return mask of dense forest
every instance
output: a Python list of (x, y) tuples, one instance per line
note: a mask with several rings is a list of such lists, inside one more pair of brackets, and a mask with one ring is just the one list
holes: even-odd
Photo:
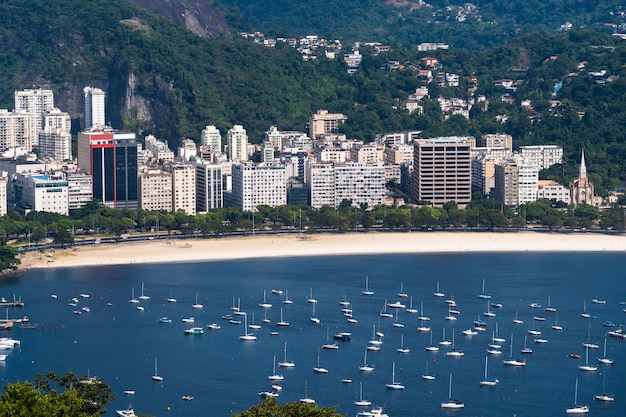
[[(424, 53), (398, 41), (390, 52), (377, 54), (362, 47), (363, 61), (358, 71), (350, 76), (342, 59), (304, 62), (296, 50), (280, 43), (273, 49), (242, 39), (205, 39), (162, 17), (121, 0), (99, 2), (95, 0), (7, 1), (0, 3), (0, 18), (4, 23), (0, 31), (0, 75), (5, 82), (0, 85), (0, 108), (13, 108), (13, 90), (43, 86), (54, 90), (57, 106), (72, 113), (74, 129), (80, 129), (83, 85), (99, 85), (107, 91), (107, 120), (116, 127), (134, 131), (141, 136), (151, 133), (175, 146), (186, 136), (198, 141), (203, 126), (214, 124), (224, 133), (235, 124), (244, 124), (251, 141), (258, 144), (271, 124), (282, 130), (305, 130), (308, 117), (320, 107), (349, 116), (343, 130), (349, 137), (371, 142), (376, 134), (419, 129), (424, 137), (443, 135), (471, 135), (478, 137), (486, 133), (510, 133), (515, 145), (556, 144), (565, 148), (565, 164), (542, 174), (564, 183), (575, 177), (581, 150), (585, 148), (590, 176), (600, 194), (619, 187), (626, 178), (626, 146), (624, 139), (626, 116), (624, 65), (626, 54), (624, 41), (593, 29), (574, 29), (559, 33), (547, 30), (509, 39), (499, 36), (497, 46), (478, 50), (455, 48)], [(436, 99), (440, 96), (465, 98), (485, 96), (490, 105), (482, 110), (474, 106), (469, 120), (457, 115), (445, 118)], [(421, 57), (434, 55), (441, 64), (436, 70), (460, 75), (459, 87), (443, 87), (416, 77)], [(420, 85), (428, 85), (431, 99), (424, 102), (424, 114), (410, 114), (400, 105)], [(600, 2), (587, 14), (590, 25), (618, 7), (610, 2)], [(530, 25), (532, 15), (519, 16), (533, 1), (519, 2), (506, 13)], [(565, 9), (582, 10), (587, 2), (563, 2), (563, 7), (554, 7), (554, 19), (559, 20)], [(486, 2), (476, 5), (504, 19), (503, 2)], [(515, 81), (516, 91), (506, 91), (493, 82), (506, 77)], [(391, 60), (400, 62), (405, 69), (390, 71), (383, 68)], [(477, 76), (478, 89), (469, 92), (466, 82), (470, 76)], [(371, 8), (362, 7), (360, 13), (367, 15), (384, 6), (374, 1)], [(343, 27), (360, 27), (357, 20), (349, 20), (344, 13)], [(601, 81), (590, 76), (590, 71), (605, 71)], [(342, 10), (348, 12), (356, 7), (348, 0)], [(227, 15), (233, 21), (237, 15), (231, 5)], [(522, 108), (521, 101), (530, 100), (531, 107)], [(513, 100), (500, 100), (508, 92)], [(466, 33), (457, 36), (479, 39)], [(381, 9), (381, 19), (389, 12)], [(554, 94), (556, 84), (563, 86)]]

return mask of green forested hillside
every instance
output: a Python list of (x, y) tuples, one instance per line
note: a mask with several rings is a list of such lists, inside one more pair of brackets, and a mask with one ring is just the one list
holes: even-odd
[[(349, 76), (341, 59), (303, 62), (297, 51), (280, 43), (271, 49), (242, 39), (206, 39), (195, 35), (165, 19), (120, 0), (102, 2), (95, 0), (8, 0), (0, 3), (0, 47), (0, 108), (13, 108), (13, 90), (36, 87), (53, 88), (60, 109), (76, 109), (71, 117), (80, 118), (82, 87), (90, 83), (104, 87), (107, 92), (107, 118), (114, 127), (130, 129), (141, 135), (152, 133), (174, 146), (185, 136), (198, 140), (202, 127), (213, 123), (224, 133), (234, 124), (243, 124), (253, 142), (259, 142), (271, 124), (282, 130), (305, 130), (307, 118), (319, 108), (346, 114), (349, 120), (343, 128), (349, 137), (371, 141), (376, 134), (407, 130), (424, 130), (423, 135), (475, 135), (502, 132), (513, 134), (514, 145), (553, 143), (565, 146), (566, 165), (548, 174), (563, 182), (575, 175), (582, 147), (586, 150), (589, 172), (601, 192), (626, 180), (626, 94), (626, 47), (622, 41), (592, 30), (574, 30), (564, 33), (542, 32), (516, 38), (502, 45), (478, 51), (455, 48), (427, 53), (438, 58), (442, 65), (437, 71), (460, 74), (460, 87), (439, 87), (434, 81), (428, 85), (432, 99), (438, 96), (468, 98), (467, 78), (473, 74), (479, 80), (474, 96), (485, 95), (490, 102), (486, 112), (473, 107), (471, 121), (457, 115), (445, 120), (436, 100), (426, 100), (424, 115), (408, 114), (400, 104), (424, 81), (417, 79), (415, 69), (424, 53), (397, 46), (390, 52), (375, 56), (364, 47), (364, 60), (358, 73)], [(518, 80), (512, 105), (499, 99), (506, 92), (492, 82), (503, 77)], [(597, 83), (588, 76), (589, 71), (606, 71), (607, 83)], [(390, 59), (406, 65), (403, 71), (389, 71), (382, 69)], [(554, 84), (563, 81), (563, 88), (553, 97)], [(522, 110), (520, 102), (529, 99), (533, 106)], [(505, 123), (495, 122), (498, 114), (509, 117)], [(131, 73), (134, 84), (128, 87)]]

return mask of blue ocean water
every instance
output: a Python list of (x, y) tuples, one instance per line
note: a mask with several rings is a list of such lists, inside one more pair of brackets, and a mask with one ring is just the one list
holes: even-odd
[[(353, 416), (362, 409), (354, 406), (361, 382), (364, 397), (393, 417), (451, 415), (439, 406), (448, 397), (449, 375), (453, 373), (452, 396), (465, 402), (464, 416), (559, 416), (574, 404), (575, 380), (579, 379), (578, 402), (589, 405), (593, 416), (625, 416), (626, 340), (607, 338), (607, 356), (615, 358), (615, 365), (600, 365), (596, 373), (578, 370), (579, 360), (568, 357), (571, 352), (586, 357), (582, 343), (589, 338), (601, 346), (588, 352), (590, 364), (602, 355), (606, 320), (625, 324), (626, 282), (623, 277), (625, 253), (515, 253), (511, 254), (435, 254), (257, 259), (217, 262), (37, 270), (1, 278), (0, 295), (10, 300), (17, 296), (26, 303), (23, 309), (9, 309), (9, 317), (28, 316), (37, 329), (16, 329), (5, 333), (21, 340), (21, 346), (10, 353), (0, 368), (2, 383), (30, 380), (38, 373), (71, 371), (105, 378), (117, 396), (107, 415), (132, 404), (136, 411), (161, 416), (231, 416), (261, 401), (258, 392), (270, 389), (273, 358), (282, 361), (287, 341), (287, 359), (296, 363), (293, 369), (276, 369), (285, 376), (279, 402), (297, 401), (306, 392), (321, 406), (337, 405), (340, 412)], [(444, 346), (437, 352), (426, 352), (432, 335), (418, 332), (418, 316), (399, 308), (397, 321), (406, 327), (394, 327), (395, 319), (378, 316), (386, 301), (409, 304), (410, 299), (397, 297), (401, 289), (412, 298), (413, 307), (430, 317), (434, 345), (442, 339), (442, 329), (466, 355), (461, 358), (446, 357)], [(519, 355), (529, 328), (540, 329), (548, 344), (535, 344), (529, 335), (526, 343), (535, 351), (526, 357), (527, 367), (505, 367), (501, 361), (508, 356), (512, 334), (514, 357)], [(231, 312), (234, 299), (252, 322), (262, 325), (256, 342), (242, 342), (243, 325), (231, 324), (220, 317)], [(500, 356), (489, 356), (488, 374), (500, 380), (498, 387), (482, 387), (486, 349), (497, 323), (500, 337), (506, 338)], [(366, 373), (358, 371), (374, 326), (385, 335), (380, 352), (368, 352), (368, 362), (375, 364), (375, 372)], [(329, 370), (328, 374), (314, 373), (319, 347), (333, 334), (344, 331), (353, 335), (335, 351), (320, 350), (319, 364)], [(488, 321), (487, 331), (471, 337), (460, 334), (478, 318)], [(356, 324), (347, 323), (338, 301), (350, 301)], [(603, 388), (616, 396), (615, 403), (602, 403), (592, 400)], [(452, 296), (457, 303), (458, 321), (449, 321), (446, 300)], [(394, 361), (396, 380), (407, 387), (402, 391), (387, 390)], [(141, 295), (142, 282), (149, 299), (141, 302), (143, 312), (127, 300)], [(311, 323), (312, 305), (306, 301), (310, 294), (317, 299), (316, 314), (322, 324)], [(204, 326), (205, 334), (191, 337), (183, 330), (192, 326)], [(503, 308), (490, 308), (497, 317), (483, 317), (490, 302), (501, 303)], [(156, 357), (163, 383), (151, 381)], [(273, 288), (286, 291), (293, 304), (283, 305), (284, 296), (271, 293)], [(402, 334), (410, 354), (397, 353)], [(492, 300), (479, 299), (483, 280)], [(367, 275), (373, 296), (362, 296)], [(281, 308), (289, 327), (277, 327)], [(266, 310), (259, 307), (264, 291), (271, 308)], [(558, 312), (544, 312), (548, 297)], [(433, 297), (438, 280), (445, 298)], [(427, 365), (435, 381), (421, 379)], [(213, 332), (205, 326), (217, 322), (222, 328)], [(90, 313), (73, 314), (84, 305), (90, 308)], [(173, 319), (171, 324), (157, 322), (162, 315)], [(584, 304), (593, 318), (581, 318)], [(183, 323), (182, 318), (194, 316), (195, 324)], [(77, 306), (67, 305), (74, 296), (80, 300)], [(203, 309), (192, 309), (197, 297)], [(546, 321), (533, 321), (533, 315), (546, 317)], [(194, 396), (193, 401), (181, 401), (183, 395)], [(557, 319), (562, 331), (551, 329)], [(515, 315), (525, 323), (513, 325)], [(135, 395), (124, 395), (123, 390), (135, 390)], [(345, 377), (354, 380), (350, 385), (341, 382)], [(176, 297), (177, 303), (166, 302), (167, 297)], [(541, 303), (541, 308), (530, 308), (530, 303)], [(265, 315), (271, 324), (261, 323)], [(607, 304), (592, 303), (594, 298)]]

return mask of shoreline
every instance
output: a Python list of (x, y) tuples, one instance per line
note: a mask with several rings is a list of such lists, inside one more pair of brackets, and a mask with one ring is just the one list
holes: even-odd
[(30, 253), (22, 258), (22, 264), (17, 272), (35, 268), (81, 267), (132, 264), (190, 262), (201, 262), (261, 258), (315, 256), (321, 256), (447, 253), (524, 252), (626, 252), (626, 235), (588, 234), (568, 234), (527, 231), (513, 232), (461, 232), (378, 232), (331, 234), (320, 233), (307, 235), (303, 240), (298, 234), (288, 235), (267, 235), (176, 240), (152, 240), (137, 242), (75, 247), (46, 253)]

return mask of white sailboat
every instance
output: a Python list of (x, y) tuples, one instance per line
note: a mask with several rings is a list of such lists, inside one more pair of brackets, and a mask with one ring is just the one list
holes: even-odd
[(577, 377), (575, 387), (575, 397), (574, 406), (566, 409), (566, 413), (569, 414), (584, 414), (589, 413), (589, 406), (583, 405), (579, 405), (577, 401), (578, 379)]
[(404, 328), (404, 324), (399, 322), (398, 321), (398, 309), (396, 309), (395, 316), (395, 321), (392, 325), (393, 327), (400, 328)]
[(306, 404), (315, 404), (315, 400), (311, 398), (308, 397), (307, 390), (307, 381), (305, 380), (304, 398), (299, 399), (300, 402)]
[(403, 282), (401, 282), (400, 292), (396, 295), (401, 298), (407, 298), (408, 296), (403, 290)]
[(594, 399), (600, 401), (607, 402), (611, 402), (615, 401), (615, 397), (611, 394), (606, 393), (605, 387), (604, 376), (603, 374), (602, 379), (602, 392), (594, 396)]
[(365, 288), (362, 292), (363, 295), (370, 296), (374, 295), (374, 291), (372, 291), (369, 287), (369, 279), (366, 275)]
[(280, 312), (280, 320), (277, 322), (276, 323), (277, 326), (282, 327), (287, 327), (291, 324), (290, 323), (283, 320), (283, 311), (281, 307)]
[(510, 351), (509, 358), (504, 360), (503, 359), (503, 364), (509, 366), (526, 366), (526, 363), (524, 359), (521, 359), (513, 358), (512, 354), (513, 350), (513, 334), (511, 334), (510, 347)]
[(450, 373), (448, 401), (440, 403), (442, 408), (451, 409), (457, 409), (464, 408), (464, 404), (462, 401), (458, 400), (452, 399), (452, 393), (451, 389), (452, 383), (452, 373)]
[(606, 352), (607, 343), (607, 339), (605, 336), (604, 343), (603, 357), (598, 357), (597, 360), (599, 363), (606, 364), (614, 364), (614, 360), (612, 358), (608, 358)]
[(555, 313), (555, 321), (554, 325), (550, 326), (553, 327), (551, 328), (558, 331), (563, 330), (563, 327), (559, 325), (557, 320), (557, 316)]
[(397, 352), (402, 353), (409, 353), (411, 349), (404, 347), (404, 334), (402, 334), (401, 337), (401, 343), (399, 348), (397, 348)]
[(490, 308), (490, 304), (488, 300), (487, 303), (487, 311), (482, 314), (486, 317), (495, 317), (496, 315), (496, 313), (491, 311)]
[(444, 346), (450, 346), (451, 344), (451, 342), (450, 341), (446, 339), (446, 331), (445, 326), (442, 330), (442, 339), (439, 343), (439, 345)]
[(375, 367), (373, 364), (368, 364), (367, 361), (367, 350), (366, 348), (364, 355), (364, 359), (363, 364), (358, 367), (358, 368), (360, 371), (369, 372), (374, 371)]
[(291, 368), (295, 367), (295, 363), (287, 360), (287, 342), (288, 344), (287, 340), (284, 344), (284, 357), (282, 362), (278, 362), (278, 366), (280, 367), (284, 367)]
[(266, 290), (264, 290), (263, 293), (263, 300), (260, 304), (259, 302), (259, 307), (266, 309), (272, 307), (272, 304), (267, 302), (266, 299)]
[(435, 375), (433, 374), (429, 374), (428, 371), (428, 361), (426, 361), (425, 372), (422, 376), (422, 379), (427, 380), (435, 380)]
[(310, 288), (310, 293), (308, 299), (307, 297), (307, 302), (312, 303), (317, 303), (317, 299), (313, 298), (312, 293), (312, 288)]
[(520, 350), (522, 354), (532, 354), (533, 352), (533, 350), (531, 348), (527, 347), (527, 335), (525, 335), (524, 348)]
[(418, 313), (418, 310), (413, 307), (412, 302), (412, 297), (410, 297), (410, 300), (409, 307), (405, 309), (407, 313), (416, 314)]
[(440, 292), (440, 284), (438, 280), (436, 286), (436, 291), (432, 294), (436, 297), (444, 297), (445, 295), (444, 293)]
[(141, 294), (138, 298), (141, 300), (146, 300), (150, 299), (150, 297), (144, 294), (144, 284), (142, 281), (142, 285)]
[(579, 365), (578, 366), (579, 369), (583, 371), (597, 371), (598, 367), (594, 365), (590, 365), (588, 359), (588, 353), (589, 349), (587, 346), (586, 350), (585, 359), (585, 364)]
[(446, 352), (446, 356), (456, 357), (460, 357), (464, 356), (464, 352), (460, 349), (455, 348), (455, 334), (453, 330), (452, 339), (452, 350)]
[(405, 386), (395, 380), (395, 362), (393, 362), (392, 365), (392, 379), (391, 383), (387, 383), (386, 385), (387, 389), (397, 390), (401, 390), (405, 389)]
[(274, 355), (273, 359), (273, 363), (272, 374), (268, 376), (268, 379), (272, 381), (280, 381), (284, 380), (284, 376), (281, 374), (276, 374), (276, 356)]
[(247, 318), (247, 314), (244, 313), (244, 332), (243, 334), (239, 336), (239, 339), (243, 341), (256, 341), (257, 337), (253, 334), (248, 332)]
[(522, 320), (518, 318), (518, 313), (517, 309), (513, 320), (514, 325), (515, 324), (522, 324), (524, 323), (523, 320)]
[(586, 300), (584, 300), (584, 306), (582, 314), (581, 312), (581, 317), (584, 318), (590, 318), (591, 316), (589, 312), (587, 311), (586, 304)]
[(312, 316), (310, 317), (310, 321), (315, 324), (320, 324), (320, 319), (316, 317), (315, 312), (316, 303), (313, 303), (312, 306)]
[(136, 297), (135, 299), (134, 290), (134, 286), (131, 291), (131, 299), (128, 300), (129, 303), (139, 303), (139, 301)]
[(363, 406), (371, 406), (371, 401), (365, 400), (363, 399), (362, 392), (362, 382), (360, 382), (359, 399), (359, 400), (354, 401), (354, 403), (355, 405), (360, 407)]
[(314, 372), (319, 373), (325, 374), (329, 372), (326, 368), (320, 366), (320, 350), (318, 347), (317, 362), (317, 366), (316, 366), (313, 368)]
[(369, 345), (378, 346), (382, 345), (383, 344), (383, 340), (379, 337), (377, 339), (376, 330), (376, 325), (374, 324), (373, 326), (371, 339), (368, 341)]
[(261, 325), (256, 324), (255, 321), (255, 316), (253, 311), (252, 316), (252, 323), (247, 327), (252, 330), (257, 330), (261, 329)]
[(289, 305), (293, 304), (293, 302), (288, 296), (288, 292), (286, 289), (285, 294), (285, 299), (283, 300), (283, 304)]
[(480, 381), (480, 385), (483, 386), (494, 386), (498, 385), (499, 381), (498, 379), (492, 377), (488, 377), (487, 371), (488, 361), (488, 357), (485, 358), (485, 363), (484, 378)]
[(159, 382), (163, 381), (163, 377), (158, 375), (157, 366), (157, 359), (155, 356), (154, 365), (154, 373), (152, 377), (153, 380)]
[(491, 295), (489, 293), (485, 292), (485, 279), (483, 279), (482, 282), (482, 291), (479, 295), (478, 297), (482, 299), (491, 299)]
[(386, 298), (384, 304), (383, 308), (379, 314), (380, 317), (388, 318), (392, 318), (393, 316), (394, 315), (388, 312), (387, 311), (387, 300)]
[(439, 351), (439, 346), (433, 344), (433, 334), (434, 333), (430, 332), (430, 345), (425, 348), (428, 351), (434, 352)]
[(203, 305), (198, 302), (198, 295), (196, 291), (196, 300), (195, 304), (192, 305), (192, 308), (197, 309), (202, 309), (203, 307)]
[(425, 315), (424, 313), (423, 302), (421, 303), (420, 314), (421, 314), (418, 318), (420, 321), (420, 326), (417, 327), (417, 331), (425, 333), (425, 332), (429, 332), (431, 331), (431, 327), (430, 326), (426, 326), (424, 322), (430, 320), (430, 318), (426, 316)]
[(547, 305), (544, 310), (548, 312), (556, 312), (557, 310), (556, 308), (551, 305), (551, 302), (550, 295), (548, 295), (547, 304)]
[(330, 342), (329, 333), (329, 327), (327, 324), (327, 339), (326, 343), (322, 345), (322, 348), (332, 350), (337, 350), (339, 346), (338, 345), (337, 343), (332, 343)]
[(173, 297), (172, 298), (171, 292), (170, 290), (170, 294), (169, 297), (165, 300), (169, 303), (173, 303), (177, 302), (177, 299)]

